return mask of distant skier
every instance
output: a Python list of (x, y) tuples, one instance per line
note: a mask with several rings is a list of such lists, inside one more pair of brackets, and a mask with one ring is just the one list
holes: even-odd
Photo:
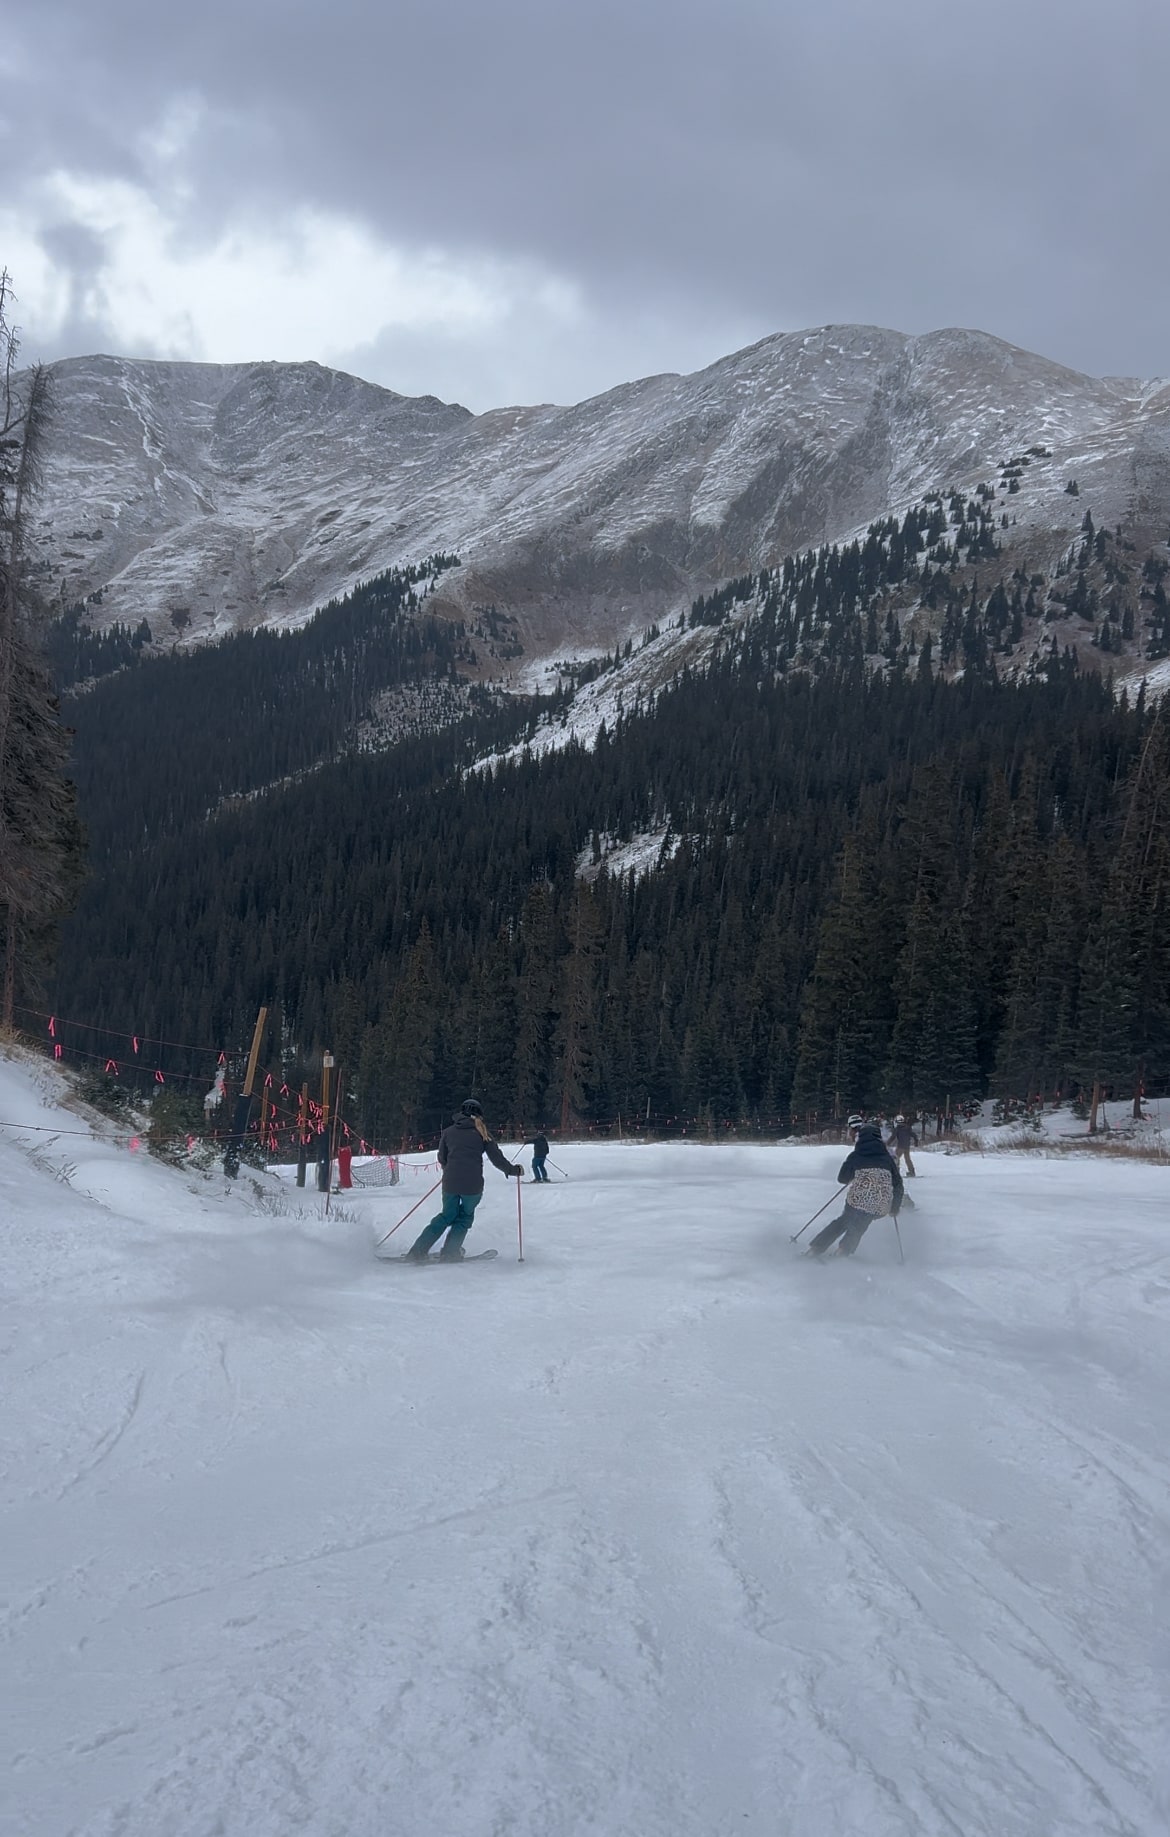
[(813, 1238), (807, 1254), (819, 1259), (839, 1237), (838, 1255), (852, 1256), (874, 1216), (897, 1215), (904, 1197), (903, 1181), (896, 1164), (882, 1140), (880, 1126), (862, 1122), (857, 1128), (855, 1145), (842, 1164), (837, 1177), (840, 1185), (848, 1184), (844, 1210)]
[(533, 1151), (532, 1162), (532, 1175), (534, 1183), (547, 1182), (549, 1178), (545, 1166), (550, 1150), (548, 1139), (543, 1133), (537, 1133), (534, 1137), (521, 1144), (521, 1147), (531, 1146)]
[(483, 1158), (485, 1154), (508, 1177), (523, 1177), (524, 1168), (507, 1160), (488, 1131), (479, 1102), (472, 1097), (463, 1103), (452, 1124), (442, 1131), (437, 1156), (443, 1171), (443, 1207), (424, 1229), (407, 1254), (409, 1260), (423, 1261), (443, 1233), (448, 1233), (439, 1258), (458, 1261), (464, 1254), (463, 1245), (484, 1189)]
[(918, 1139), (904, 1115), (898, 1114), (895, 1119), (886, 1145), (893, 1151), (896, 1166), (904, 1157), (907, 1175), (911, 1177), (916, 1177), (911, 1155), (911, 1148), (918, 1145)]

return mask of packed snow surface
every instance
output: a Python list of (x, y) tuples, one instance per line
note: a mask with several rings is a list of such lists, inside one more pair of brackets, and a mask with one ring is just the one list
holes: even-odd
[[(424, 1155), (405, 1165), (402, 1184), (332, 1200), (247, 1171), (235, 1185), (162, 1166), (66, 1108), (52, 1072), (0, 1060), (0, 1181), (4, 1203), (3, 1618), (5, 1697), (0, 1827), (8, 1837), (505, 1837), (848, 1837), (1068, 1837), (1167, 1830), (1167, 1508), (1170, 1503), (1170, 1172), (1142, 1162), (923, 1152), (899, 1251), (890, 1222), (875, 1223), (854, 1262), (810, 1264), (788, 1238), (834, 1191), (839, 1148), (553, 1144), (552, 1185), (522, 1188), (525, 1264), (517, 1263), (517, 1190), (493, 1171), (468, 1248), (499, 1247), (497, 1261), (422, 1270), (374, 1261), (372, 1246), (436, 1178)], [(431, 1212), (427, 1200), (385, 1249), (396, 1250)]]

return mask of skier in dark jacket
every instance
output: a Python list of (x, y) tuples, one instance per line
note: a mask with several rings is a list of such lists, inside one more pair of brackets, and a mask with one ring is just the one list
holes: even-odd
[(842, 1164), (838, 1174), (839, 1185), (848, 1185), (844, 1210), (813, 1238), (807, 1254), (819, 1259), (839, 1237), (838, 1255), (852, 1256), (874, 1216), (897, 1215), (902, 1203), (905, 1188), (897, 1166), (883, 1142), (880, 1127), (872, 1123), (862, 1123), (857, 1131), (855, 1146)]
[(898, 1114), (895, 1119), (887, 1140), (887, 1147), (893, 1151), (895, 1163), (899, 1165), (904, 1157), (908, 1177), (915, 1177), (916, 1173), (911, 1156), (911, 1148), (918, 1145), (918, 1138), (904, 1115)]
[(434, 1243), (447, 1232), (440, 1259), (457, 1261), (464, 1256), (463, 1245), (484, 1188), (483, 1159), (485, 1154), (506, 1176), (523, 1177), (523, 1167), (506, 1160), (483, 1121), (482, 1108), (475, 1099), (467, 1099), (450, 1125), (442, 1131), (437, 1156), (443, 1171), (443, 1206), (419, 1236), (407, 1254), (410, 1260), (425, 1261)]
[(531, 1146), (533, 1151), (532, 1166), (533, 1183), (548, 1182), (548, 1177), (545, 1164), (551, 1148), (547, 1138), (542, 1132), (520, 1146)]

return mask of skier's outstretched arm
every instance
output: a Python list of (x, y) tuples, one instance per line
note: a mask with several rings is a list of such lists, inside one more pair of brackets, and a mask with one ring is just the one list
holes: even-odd
[(504, 1156), (495, 1141), (486, 1141), (485, 1150), (492, 1163), (504, 1174), (511, 1177), (522, 1177), (524, 1170), (522, 1166), (509, 1162)]

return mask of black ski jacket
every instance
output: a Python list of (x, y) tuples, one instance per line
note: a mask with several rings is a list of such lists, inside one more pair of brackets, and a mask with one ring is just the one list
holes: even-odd
[(483, 1159), (485, 1154), (504, 1175), (523, 1175), (523, 1169), (510, 1163), (492, 1139), (485, 1140), (476, 1128), (474, 1118), (460, 1116), (442, 1132), (438, 1149), (438, 1159), (443, 1171), (442, 1191), (444, 1195), (469, 1195), (482, 1193), (484, 1186)]
[(550, 1151), (550, 1145), (544, 1134), (539, 1134), (521, 1146), (532, 1146), (534, 1158), (539, 1159), (547, 1158)]
[(891, 1174), (893, 1185), (892, 1215), (896, 1216), (901, 1206), (904, 1193), (904, 1184), (895, 1162), (882, 1140), (880, 1130), (876, 1125), (865, 1125), (859, 1130), (855, 1147), (842, 1163), (837, 1177), (839, 1185), (847, 1185), (858, 1174), (867, 1169), (885, 1170)]

